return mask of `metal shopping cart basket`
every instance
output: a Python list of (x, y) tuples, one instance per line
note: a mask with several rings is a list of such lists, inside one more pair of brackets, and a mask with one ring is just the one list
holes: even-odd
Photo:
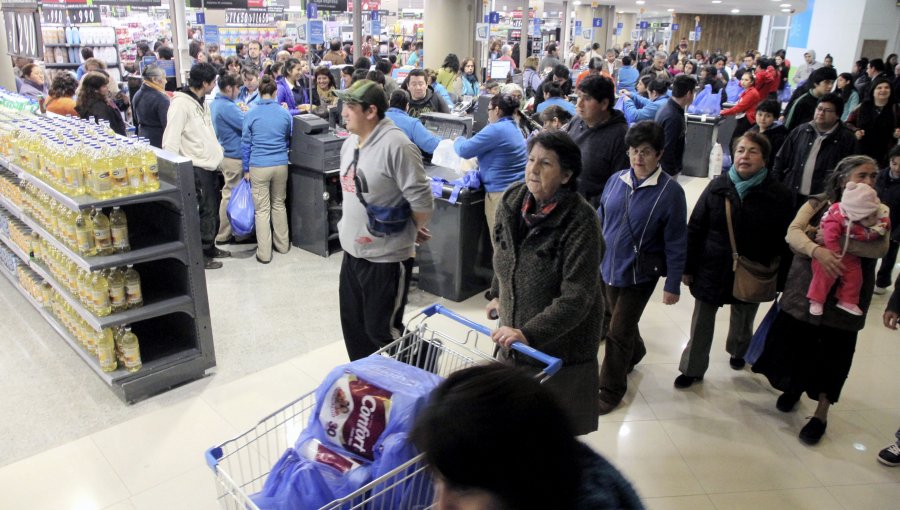
[[(315, 410), (316, 405), (315, 392), (310, 392), (264, 418), (252, 429), (207, 451), (205, 455), (207, 463), (216, 476), (220, 508), (259, 510), (249, 496), (261, 490), (271, 468), (289, 446), (293, 446)], [(488, 328), (459, 315), (441, 305), (435, 304), (424, 309), (409, 321), (404, 335), (377, 352), (382, 355), (422, 368), (443, 377), (455, 371), (477, 364), (495, 362), (494, 358), (487, 352), (479, 350), (477, 343), (480, 335), (491, 336)], [(322, 509), (396, 509), (400, 500), (396, 492), (404, 490), (404, 501), (428, 502), (403, 508), (430, 508), (431, 480), (427, 473), (423, 454), (419, 455), (378, 478), (351, 494), (328, 504)], [(521, 343), (517, 343), (511, 348), (542, 363), (547, 366), (536, 376), (543, 381), (555, 374), (562, 366), (561, 360), (549, 356)], [(428, 324), (427, 319), (435, 315), (445, 316), (467, 327), (468, 331), (462, 339), (438, 331)]]

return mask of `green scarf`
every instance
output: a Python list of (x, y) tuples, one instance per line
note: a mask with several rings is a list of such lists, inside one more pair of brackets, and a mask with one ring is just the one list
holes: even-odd
[(732, 165), (728, 173), (729, 177), (734, 184), (740, 199), (742, 201), (747, 192), (752, 188), (760, 184), (766, 177), (769, 171), (765, 168), (764, 168), (748, 179), (743, 179), (738, 173), (735, 167)]

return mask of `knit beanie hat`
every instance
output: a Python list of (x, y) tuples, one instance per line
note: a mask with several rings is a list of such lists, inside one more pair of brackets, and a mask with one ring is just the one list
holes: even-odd
[(845, 217), (851, 221), (859, 221), (873, 214), (878, 208), (880, 203), (876, 191), (871, 187), (863, 183), (848, 182), (845, 186), (840, 204), (840, 208)]

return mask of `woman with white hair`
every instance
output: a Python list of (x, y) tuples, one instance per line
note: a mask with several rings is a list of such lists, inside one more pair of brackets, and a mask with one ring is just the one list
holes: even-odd
[(532, 120), (524, 111), (527, 103), (522, 87), (514, 83), (506, 83), (501, 88), (501, 93), (508, 95), (518, 101), (519, 107), (515, 112), (513, 116), (513, 120), (525, 139), (528, 139), (536, 131), (541, 131), (541, 126)]

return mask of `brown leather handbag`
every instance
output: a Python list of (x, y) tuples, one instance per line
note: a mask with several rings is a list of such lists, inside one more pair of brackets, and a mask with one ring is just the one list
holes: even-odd
[(777, 279), (780, 260), (778, 256), (768, 265), (764, 265), (741, 256), (737, 250), (732, 219), (732, 209), (730, 200), (726, 197), (725, 201), (726, 211), (726, 217), (733, 261), (734, 281), (732, 293), (735, 298), (741, 301), (749, 303), (758, 303), (774, 301), (777, 293)]

